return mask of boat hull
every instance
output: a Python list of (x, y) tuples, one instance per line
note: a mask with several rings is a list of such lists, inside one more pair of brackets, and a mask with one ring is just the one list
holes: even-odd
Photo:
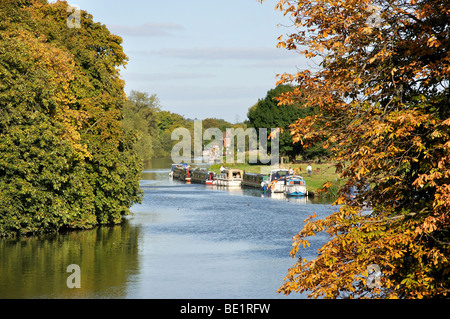
[(284, 181), (280, 181), (275, 184), (275, 186), (271, 189), (272, 193), (283, 193), (285, 192), (285, 188)]
[(306, 196), (307, 194), (306, 187), (304, 186), (300, 186), (294, 185), (296, 186), (287, 186), (286, 189), (286, 195), (289, 196)]
[(241, 185), (241, 181), (239, 180), (232, 181), (228, 180), (222, 180), (218, 179), (216, 184), (217, 186), (232, 187), (240, 187)]
[(242, 187), (255, 188), (260, 189), (262, 190), (264, 186), (264, 181), (266, 180), (267, 176), (268, 175), (253, 173), (244, 173), (243, 176), (242, 183)]
[(225, 184), (226, 187), (240, 187), (241, 185), (241, 181), (226, 181)]
[(232, 187), (240, 187), (242, 182), (243, 171), (242, 170), (234, 169), (228, 169), (226, 170), (225, 170), (216, 178), (217, 182), (217, 186)]
[(191, 178), (191, 182), (196, 183), (203, 184), (207, 184), (211, 185), (215, 184), (215, 175), (212, 171), (200, 170), (196, 170), (192, 171)]
[(276, 193), (285, 193), (286, 189), (284, 180), (280, 180), (275, 182), (275, 181), (271, 183), (267, 182), (267, 181), (263, 184), (262, 189), (267, 192)]

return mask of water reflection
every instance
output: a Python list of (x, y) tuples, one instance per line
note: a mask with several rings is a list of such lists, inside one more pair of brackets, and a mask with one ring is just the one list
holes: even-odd
[[(328, 215), (334, 208), (327, 203), (316, 205), (315, 199), (305, 197), (287, 198), (282, 194), (265, 194), (257, 189), (223, 188), (208, 185), (190, 184), (168, 180), (170, 160), (162, 159), (151, 162), (142, 173), (141, 187), (145, 193), (142, 204), (132, 207), (133, 215), (122, 225), (75, 232), (14, 240), (0, 240), (0, 298), (287, 298), (276, 293), (293, 261), (288, 254), (292, 246), (292, 238), (302, 227), (304, 219), (315, 212), (322, 218)], [(81, 269), (81, 289), (68, 289), (66, 282), (69, 275), (66, 270), (69, 264), (78, 264)], [(311, 247), (301, 253), (304, 258), (314, 257), (319, 247), (328, 239), (320, 234), (311, 239)], [(302, 295), (293, 294), (288, 298), (302, 298)]]
[[(127, 222), (122, 225), (111, 227), (102, 227), (92, 230), (50, 235), (14, 240), (0, 240), (0, 298), (119, 298), (126, 297), (126, 284), (130, 275), (137, 271), (138, 261), (138, 249), (139, 227), (132, 226)], [(76, 264), (80, 266), (81, 274), (81, 288), (68, 289), (66, 281), (71, 274), (66, 271), (69, 264)]]
[[(128, 297), (137, 298), (144, 296), (148, 298), (304, 298), (304, 295), (294, 294), (287, 297), (275, 292), (281, 286), (288, 269), (294, 262), (289, 253), (292, 246), (292, 238), (302, 227), (304, 219), (316, 212), (320, 218), (327, 216), (333, 209), (329, 202), (317, 205), (314, 199), (306, 197), (287, 197), (283, 194), (268, 195), (256, 189), (229, 188), (198, 184), (188, 184), (168, 178), (170, 163), (149, 165), (143, 173), (141, 186), (145, 193), (143, 203), (133, 207), (134, 215), (129, 221), (142, 227), (142, 232), (140, 256), (140, 271), (132, 280)], [(319, 235), (311, 240), (311, 248), (306, 249), (301, 255), (305, 258), (311, 258), (328, 237)]]

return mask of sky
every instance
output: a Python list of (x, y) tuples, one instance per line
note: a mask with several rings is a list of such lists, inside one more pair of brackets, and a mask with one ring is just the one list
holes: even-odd
[(295, 32), (290, 20), (274, 9), (276, 0), (267, 0), (262, 4), (255, 0), (173, 0), (169, 1), (153, 0), (69, 0), (68, 4), (75, 5), (93, 15), (95, 21), (106, 25), (111, 32), (122, 37), (124, 51), (129, 58), (128, 64), (121, 74), (126, 83), (125, 90), (127, 95), (133, 90), (155, 94), (159, 97), (161, 109), (180, 114), (190, 119), (221, 118), (233, 123), (245, 121), (248, 109), (265, 96), (268, 90), (274, 88), (277, 80), (276, 74), (294, 73), (299, 69), (309, 68), (311, 63), (297, 53), (276, 47), (278, 35)]

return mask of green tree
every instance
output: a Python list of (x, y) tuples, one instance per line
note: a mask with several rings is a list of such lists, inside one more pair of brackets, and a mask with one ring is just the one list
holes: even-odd
[[(171, 139), (172, 132), (177, 128), (187, 128), (191, 134), (191, 144), (192, 156), (194, 151), (194, 121), (185, 118), (181, 115), (167, 111), (162, 110), (157, 95), (144, 92), (132, 91), (124, 104), (123, 111), (122, 125), (127, 132), (131, 134), (136, 134), (138, 140), (135, 146), (135, 150), (141, 159), (147, 160), (153, 157), (170, 157), (173, 146), (178, 142)], [(241, 125), (232, 124), (222, 119), (212, 118), (207, 118), (202, 121), (203, 134), (207, 128), (219, 128), (222, 132), (226, 132), (226, 128), (240, 127)], [(203, 146), (206, 146), (210, 141), (202, 139)]]
[(101, 224), (120, 223), (132, 204), (141, 200), (139, 181), (141, 167), (133, 146), (136, 136), (123, 131), (120, 121), (122, 105), (124, 101), (123, 82), (119, 76), (119, 67), (125, 64), (127, 59), (121, 48), (121, 38), (111, 34), (105, 26), (94, 22), (91, 15), (81, 11), (81, 28), (68, 28), (66, 24), (68, 14), (66, 1), (50, 4), (42, 0), (17, 1), (2, 0), (0, 8), (0, 236), (35, 233), (75, 228), (89, 228)]
[(171, 157), (171, 151), (173, 147), (177, 141), (172, 141), (171, 137), (172, 131), (176, 128), (183, 127), (188, 129), (191, 133), (192, 138), (190, 143), (193, 143), (193, 122), (187, 120), (182, 116), (178, 114), (167, 111), (161, 111), (156, 114), (156, 125), (158, 129), (157, 136), (154, 140), (154, 144), (155, 155), (158, 157)]
[[(248, 119), (248, 126), (253, 127), (257, 129), (262, 128), (266, 128), (269, 130), (272, 128), (281, 128), (282, 132), (279, 137), (280, 155), (284, 156), (288, 156), (291, 161), (298, 155), (301, 154), (308, 158), (310, 154), (304, 153), (303, 146), (301, 143), (294, 143), (289, 132), (289, 126), (299, 118), (312, 114), (313, 110), (312, 108), (306, 109), (300, 107), (298, 103), (284, 106), (278, 106), (277, 97), (284, 93), (293, 91), (293, 87), (289, 85), (278, 85), (277, 87), (268, 91), (266, 97), (260, 100), (253, 106), (249, 110), (247, 115)], [(268, 144), (270, 148), (270, 141)], [(323, 154), (323, 151), (319, 154)]]
[(135, 146), (136, 151), (139, 157), (144, 161), (148, 161), (153, 156), (154, 152), (153, 150), (154, 138), (157, 138), (158, 133), (157, 120), (156, 122), (157, 113), (160, 109), (159, 99), (156, 94), (150, 95), (145, 92), (141, 92), (132, 90), (127, 100), (124, 104), (122, 113), (123, 115), (122, 124), (125, 130), (131, 132), (136, 132), (138, 140)]

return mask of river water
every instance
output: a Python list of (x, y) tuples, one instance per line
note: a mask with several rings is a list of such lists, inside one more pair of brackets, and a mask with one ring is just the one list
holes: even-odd
[[(235, 298), (306, 298), (300, 294), (282, 295), (275, 292), (281, 286), (289, 268), (296, 261), (289, 256), (293, 236), (302, 228), (304, 219), (316, 212), (320, 219), (328, 215), (337, 208), (327, 203), (318, 203), (305, 198), (292, 199), (265, 197), (258, 190), (226, 189), (210, 186), (169, 181), (168, 176), (170, 163), (166, 160), (155, 160), (143, 171), (141, 185), (145, 193), (142, 204), (132, 207), (133, 215), (128, 217), (123, 225), (15, 240), (0, 239), (0, 298), (213, 298), (222, 299)], [(302, 256), (309, 259), (315, 256), (317, 250), (327, 239), (325, 234), (310, 239), (311, 247), (302, 252)], [(67, 267), (72, 264), (78, 265), (80, 288), (69, 288), (67, 282), (73, 271), (68, 272)]]

